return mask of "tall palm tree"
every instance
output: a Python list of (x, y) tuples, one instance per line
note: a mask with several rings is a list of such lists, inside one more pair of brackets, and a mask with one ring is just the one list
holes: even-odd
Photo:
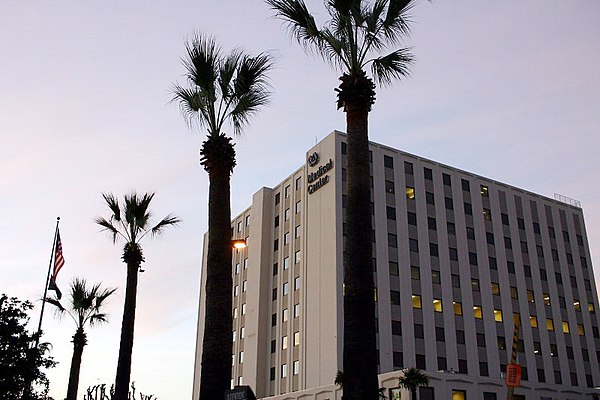
[(267, 74), (272, 67), (272, 58), (266, 53), (250, 56), (237, 49), (225, 56), (213, 37), (197, 34), (186, 44), (187, 56), (183, 61), (186, 71), (187, 87), (176, 85), (173, 90), (174, 101), (178, 102), (188, 123), (196, 122), (208, 131), (207, 139), (202, 144), (200, 162), (209, 175), (208, 245), (207, 253), (205, 323), (200, 376), (200, 399), (222, 399), (225, 391), (230, 388), (231, 374), (232, 328), (232, 296), (231, 243), (230, 176), (236, 164), (234, 146), (231, 138), (223, 132), (226, 122), (231, 125), (234, 134), (240, 134), (252, 115), (268, 102), (270, 96)]
[(84, 347), (87, 343), (87, 335), (84, 329), (88, 324), (91, 327), (108, 321), (108, 315), (104, 313), (102, 309), (105, 304), (106, 299), (116, 291), (116, 288), (108, 289), (102, 289), (100, 284), (96, 284), (88, 288), (86, 280), (81, 278), (75, 278), (70, 285), (70, 298), (65, 308), (57, 297), (46, 298), (47, 302), (55, 307), (56, 313), (60, 316), (66, 314), (70, 316), (76, 324), (76, 331), (73, 337), (73, 352), (70, 370), (69, 380), (66, 400), (76, 400), (77, 396), (80, 371), (81, 364)]
[(429, 377), (423, 373), (420, 369), (416, 368), (408, 368), (403, 371), (403, 376), (399, 378), (399, 385), (403, 388), (407, 389), (411, 392), (411, 396), (412, 400), (417, 400), (417, 388), (420, 386), (429, 386)]
[(342, 72), (341, 83), (337, 89), (337, 106), (346, 113), (348, 199), (346, 213), (347, 235), (345, 247), (344, 278), (345, 289), (344, 302), (344, 322), (343, 369), (345, 376), (344, 396), (346, 400), (363, 399), (377, 399), (377, 373), (373, 268), (372, 257), (372, 227), (370, 205), (369, 151), (368, 142), (368, 115), (375, 101), (374, 80), (367, 76), (365, 69), (370, 64), (372, 77), (380, 84), (389, 84), (392, 80), (406, 76), (412, 60), (409, 50), (405, 48), (396, 49), (382, 56), (378, 54), (397, 44), (408, 32), (407, 12), (412, 8), (413, 0), (376, 0), (372, 2), (357, 0), (327, 0), (323, 1), (331, 19), (320, 29), (303, 0), (266, 0), (278, 18), (282, 19), (298, 42), (304, 47), (315, 51), (331, 64)]
[(122, 239), (125, 243), (123, 250), (122, 260), (127, 264), (127, 276), (125, 298), (117, 370), (115, 384), (115, 391), (114, 400), (127, 400), (131, 369), (131, 360), (134, 337), (134, 329), (137, 289), (138, 272), (144, 259), (140, 242), (149, 232), (153, 237), (163, 232), (166, 227), (179, 223), (180, 219), (169, 214), (154, 226), (150, 224), (151, 213), (149, 207), (155, 193), (146, 193), (140, 196), (134, 192), (125, 196), (122, 204), (111, 194), (103, 193), (103, 197), (111, 212), (110, 218), (98, 217), (94, 221), (111, 234), (114, 243)]

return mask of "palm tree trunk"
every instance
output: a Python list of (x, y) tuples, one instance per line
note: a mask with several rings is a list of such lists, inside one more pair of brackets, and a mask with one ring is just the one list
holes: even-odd
[(138, 272), (141, 261), (129, 261), (127, 264), (127, 277), (125, 299), (120, 342), (117, 370), (115, 382), (115, 389), (114, 400), (127, 400), (130, 380), (132, 352), (134, 337), (134, 328), (137, 290)]
[(213, 163), (208, 170), (209, 176), (209, 234), (207, 254), (205, 319), (200, 378), (200, 400), (219, 400), (224, 398), (224, 392), (230, 388), (232, 363), (232, 331), (233, 327), (232, 314), (232, 276), (231, 263), (232, 255), (231, 242), (230, 175), (231, 167), (223, 162)]
[(87, 342), (86, 335), (82, 327), (79, 327), (73, 337), (73, 348), (74, 346), (69, 378), (67, 395), (66, 400), (76, 400), (77, 396), (81, 364), (84, 347)]
[(411, 389), (411, 394), (412, 400), (417, 400), (417, 388), (413, 388), (415, 389)]
[(346, 97), (344, 104), (347, 125), (348, 199), (346, 212), (347, 236), (345, 247), (345, 256), (344, 281), (345, 285), (344, 306), (344, 347), (343, 351), (344, 377), (344, 400), (359, 400), (378, 399), (378, 384), (376, 350), (374, 289), (372, 254), (372, 229), (370, 195), (369, 153), (368, 138), (368, 115), (371, 104), (362, 97), (356, 98)]

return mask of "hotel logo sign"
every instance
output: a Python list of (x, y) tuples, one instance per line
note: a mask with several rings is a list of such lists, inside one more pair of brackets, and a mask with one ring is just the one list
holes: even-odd
[(313, 152), (313, 153), (309, 155), (307, 161), (309, 166), (313, 167), (317, 164), (319, 160), (319, 156), (317, 152)]
[[(318, 167), (316, 171), (307, 174), (307, 180), (309, 184), (307, 189), (309, 194), (312, 194), (325, 185), (329, 182), (330, 178), (328, 172), (333, 169), (333, 160), (329, 159), (327, 163)], [(310, 154), (307, 160), (308, 166), (313, 167), (317, 165), (319, 161), (319, 156), (317, 152), (313, 152), (315, 153)]]

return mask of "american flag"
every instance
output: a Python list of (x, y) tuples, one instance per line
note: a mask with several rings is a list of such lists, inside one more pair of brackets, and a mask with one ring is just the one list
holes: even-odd
[(48, 288), (55, 291), (59, 300), (62, 296), (61, 292), (56, 284), (56, 280), (58, 273), (63, 266), (65, 262), (63, 255), (62, 249), (62, 245), (60, 237), (60, 233), (57, 230), (57, 238), (55, 250), (54, 269), (52, 277)]

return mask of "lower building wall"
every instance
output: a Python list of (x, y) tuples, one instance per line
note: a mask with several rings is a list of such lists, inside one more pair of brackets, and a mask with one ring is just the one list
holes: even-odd
[[(448, 372), (425, 372), (431, 381), (429, 387), (434, 390), (429, 395), (422, 393), (418, 399), (423, 400), (484, 400), (493, 399), (502, 400), (507, 398), (507, 389), (503, 380), (487, 378), (477, 378), (467, 375)], [(522, 386), (514, 390), (515, 399), (538, 400), (569, 400), (598, 399), (599, 389), (572, 387), (553, 385), (530, 384), (524, 381)], [(264, 400), (342, 400), (343, 390), (335, 385), (330, 385), (264, 398)], [(383, 392), (388, 400), (411, 400), (409, 390), (399, 388), (398, 383), (402, 370), (379, 375), (380, 388), (384, 388)]]

